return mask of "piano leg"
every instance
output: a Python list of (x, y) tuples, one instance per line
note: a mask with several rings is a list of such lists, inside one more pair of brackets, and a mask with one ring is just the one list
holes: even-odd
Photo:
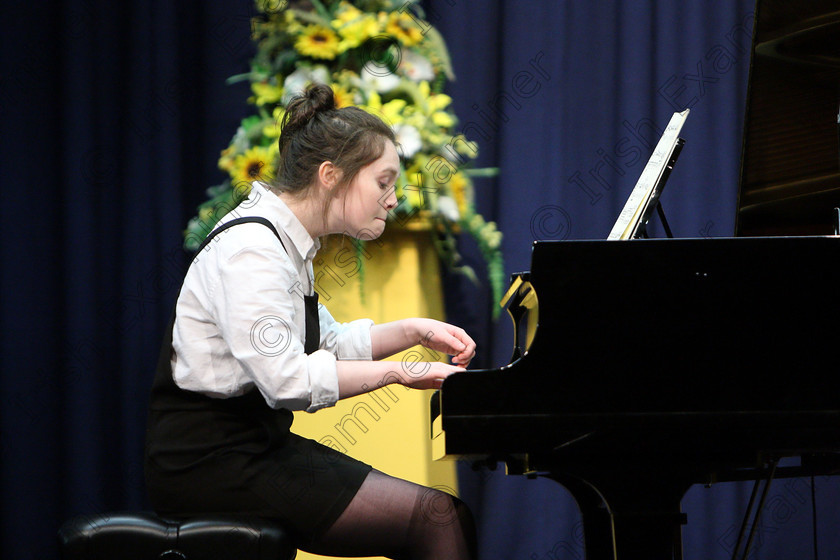
[(637, 472), (627, 478), (624, 484), (615, 484), (615, 472), (601, 479), (600, 485), (597, 474), (591, 471), (582, 476), (554, 471), (546, 476), (566, 487), (575, 499), (581, 512), (584, 530), (584, 541), (587, 560), (682, 560), (681, 528), (685, 521), (685, 515), (680, 510), (680, 501), (692, 483), (683, 480), (669, 479), (666, 475), (649, 479)]
[(569, 491), (576, 501), (581, 513), (584, 530), (584, 542), (586, 558), (590, 560), (615, 559), (616, 555), (615, 551), (612, 516), (606, 506), (604, 499), (596, 489), (586, 482), (574, 477), (558, 475), (548, 476), (557, 481)]

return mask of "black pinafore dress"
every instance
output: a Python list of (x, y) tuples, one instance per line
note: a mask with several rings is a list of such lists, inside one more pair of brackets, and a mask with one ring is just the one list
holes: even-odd
[[(219, 513), (251, 515), (275, 519), (294, 534), (301, 544), (311, 541), (329, 528), (348, 505), (372, 467), (309, 439), (290, 433), (293, 416), (290, 410), (270, 408), (256, 387), (240, 397), (214, 398), (179, 388), (174, 381), (171, 368), (174, 312), (163, 343), (153, 384), (146, 441), (145, 474), (150, 501), (157, 513), (171, 517), (184, 517)], [(305, 351), (308, 355), (318, 349), (320, 335), (317, 294), (305, 297), (306, 315)], [(213, 237), (225, 229), (244, 222), (257, 222), (269, 227), (283, 244), (276, 230), (268, 220), (257, 216), (232, 220), (215, 229), (199, 248), (199, 254)]]

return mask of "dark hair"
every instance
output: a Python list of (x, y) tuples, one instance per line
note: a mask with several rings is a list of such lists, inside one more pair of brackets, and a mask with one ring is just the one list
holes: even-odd
[(303, 196), (315, 180), (321, 163), (331, 161), (343, 173), (339, 188), (333, 189), (330, 202), (345, 190), (362, 168), (379, 158), (384, 151), (386, 139), (395, 142), (395, 136), (391, 128), (379, 118), (357, 107), (345, 107), (337, 110), (333, 90), (325, 84), (315, 84), (291, 100), (282, 119), (276, 177), (272, 186), (279, 191)]

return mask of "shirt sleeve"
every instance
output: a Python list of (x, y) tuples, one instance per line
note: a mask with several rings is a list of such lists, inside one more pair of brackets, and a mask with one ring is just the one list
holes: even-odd
[(345, 323), (337, 322), (324, 305), (319, 304), (319, 320), (321, 332), (320, 348), (326, 350), (341, 360), (372, 360), (372, 348), (370, 330), (375, 321), (369, 319), (360, 319)]
[[(336, 356), (322, 348), (308, 356), (304, 351), (304, 334), (299, 326), (304, 320), (293, 299), (302, 297), (293, 287), (299, 284), (297, 271), (270, 231), (266, 229), (269, 241), (240, 249), (219, 261), (219, 281), (211, 295), (218, 326), (233, 356), (252, 380), (270, 407), (312, 411), (335, 404), (338, 399), (338, 381), (336, 371)], [(257, 238), (266, 234), (255, 232)]]

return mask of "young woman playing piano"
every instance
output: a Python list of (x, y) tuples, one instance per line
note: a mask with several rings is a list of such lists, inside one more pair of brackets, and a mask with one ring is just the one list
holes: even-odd
[[(152, 504), (160, 514), (182, 515), (225, 512), (273, 517), (297, 537), (299, 548), (318, 554), (423, 559), (474, 559), (474, 529), (470, 513), (460, 501), (438, 491), (388, 476), (334, 450), (291, 433), (292, 410), (314, 411), (391, 382), (418, 388), (437, 388), (449, 374), (467, 366), (474, 354), (476, 344), (462, 329), (434, 320), (417, 318), (377, 325), (366, 319), (339, 325), (319, 302), (313, 288), (312, 262), (322, 235), (342, 232), (364, 240), (382, 235), (387, 214), (397, 203), (393, 188), (400, 169), (393, 131), (379, 119), (355, 107), (336, 109), (331, 88), (316, 85), (290, 103), (283, 122), (276, 184), (254, 183), (250, 196), (214, 229), (188, 270), (177, 301), (170, 341), (164, 343), (152, 394), (146, 458), (146, 478)], [(434, 362), (403, 370), (399, 363), (376, 361), (418, 344), (452, 355), (453, 365)], [(433, 500), (436, 505), (432, 518), (421, 510)], [(276, 342), (269, 347), (259, 344), (261, 335)]]

